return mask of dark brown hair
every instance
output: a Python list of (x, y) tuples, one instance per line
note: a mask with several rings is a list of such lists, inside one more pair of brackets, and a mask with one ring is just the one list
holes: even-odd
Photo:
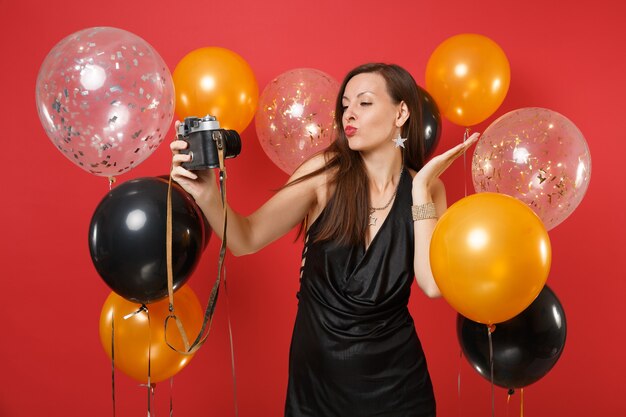
[[(329, 147), (323, 152), (326, 162), (323, 167), (293, 181), (285, 186), (289, 186), (330, 170), (331, 175), (329, 186), (334, 186), (334, 192), (328, 201), (316, 240), (334, 240), (341, 244), (361, 244), (365, 238), (370, 195), (367, 176), (360, 152), (349, 149), (347, 138), (342, 128), (343, 108), (342, 99), (348, 82), (355, 76), (362, 73), (378, 73), (385, 79), (388, 93), (395, 105), (403, 102), (407, 105), (410, 115), (402, 128), (402, 137), (407, 138), (403, 152), (403, 162), (405, 167), (418, 171), (424, 165), (424, 141), (421, 117), (421, 108), (417, 86), (412, 76), (399, 65), (379, 63), (368, 63), (355, 68), (347, 74), (341, 85), (335, 107), (335, 124), (338, 129), (337, 137)], [(307, 228), (307, 219), (301, 225), (299, 235)]]

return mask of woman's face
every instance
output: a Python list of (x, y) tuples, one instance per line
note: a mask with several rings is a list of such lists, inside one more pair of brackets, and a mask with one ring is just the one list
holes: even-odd
[(400, 111), (400, 104), (395, 104), (388, 93), (385, 79), (379, 73), (361, 73), (350, 79), (346, 86), (342, 100), (343, 112), (342, 120), (344, 129), (350, 149), (358, 151), (370, 151), (382, 146), (393, 146), (392, 139), (399, 134), (399, 129), (395, 123)]

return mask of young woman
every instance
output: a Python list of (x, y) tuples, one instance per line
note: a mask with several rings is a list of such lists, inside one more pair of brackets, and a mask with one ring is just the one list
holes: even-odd
[[(413, 276), (427, 297), (440, 296), (429, 266), (429, 244), (437, 219), (446, 209), (445, 188), (438, 176), (479, 138), (476, 133), (463, 143), (424, 163), (424, 145), (417, 86), (411, 75), (399, 66), (375, 63), (360, 66), (348, 73), (341, 86), (336, 107), (336, 125), (341, 128), (335, 141), (326, 151), (311, 158), (299, 167), (283, 188), (253, 214), (244, 218), (228, 207), (227, 243), (232, 253), (238, 256), (256, 252), (301, 223), (305, 230), (298, 309), (290, 351), (289, 378), (285, 415), (319, 417), (344, 416), (435, 416), (435, 399), (423, 352), (407, 307)], [(223, 210), (213, 170), (190, 172), (181, 166), (190, 156), (178, 153), (188, 145), (183, 141), (175, 141), (170, 145), (174, 154), (172, 176), (197, 201), (215, 232), (221, 234)]]

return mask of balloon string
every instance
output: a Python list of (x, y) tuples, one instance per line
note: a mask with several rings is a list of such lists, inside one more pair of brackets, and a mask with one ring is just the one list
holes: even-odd
[(492, 333), (495, 329), (495, 325), (487, 325), (488, 338), (489, 346), (489, 355), (490, 371), (491, 393), (492, 417), (495, 417), (495, 401), (494, 378), (494, 365), (493, 350), (492, 337)]
[[(464, 191), (464, 195), (466, 198), (468, 194), (467, 191), (467, 170), (466, 155), (467, 151), (463, 151), (463, 173)], [(470, 128), (466, 127), (464, 134), (463, 141), (464, 144), (467, 140), (469, 136)]]
[(148, 321), (148, 372), (147, 385), (148, 399), (147, 408), (148, 406), (147, 413), (148, 417), (154, 416), (151, 409), (151, 399), (154, 393), (153, 386), (151, 382), (151, 327), (149, 311), (147, 307), (143, 303), (141, 307), (146, 314)]
[(130, 318), (140, 313), (146, 313), (148, 324), (148, 357), (147, 380), (147, 384), (140, 384), (140, 386), (147, 386), (147, 417), (155, 417), (151, 410), (151, 398), (154, 394), (153, 387), (154, 389), (154, 384), (151, 383), (151, 325), (150, 316), (148, 308), (145, 304), (141, 304), (141, 306), (134, 312), (130, 313), (123, 317), (125, 320)]
[(143, 303), (137, 310), (124, 316), (123, 317), (124, 320), (126, 320), (136, 315), (137, 314), (144, 312), (148, 309), (147, 308)]
[[(154, 403), (155, 397), (155, 391), (156, 383), (153, 383), (148, 385), (149, 393), (152, 403)], [(152, 416), (153, 417), (157, 416), (156, 415), (154, 411), (152, 411), (149, 407), (148, 412), (148, 417)]]
[(173, 386), (174, 378), (172, 375), (170, 378), (170, 397), (169, 412), (169, 416), (172, 417), (173, 417)]
[(459, 357), (458, 368), (457, 390), (458, 404), (458, 416), (461, 417), (462, 408), (461, 403), (461, 368), (462, 364), (463, 352), (461, 348)]
[(520, 390), (520, 405), (521, 403), (520, 410), (520, 417), (523, 417), (524, 411), (524, 390), (522, 387)]
[(232, 331), (230, 311), (229, 304), (229, 300), (227, 288), (226, 275), (226, 269), (224, 268), (223, 276), (223, 280), (224, 290), (226, 300), (227, 320), (228, 324), (229, 336), (231, 359), (231, 365), (233, 381), (233, 396), (234, 402), (235, 416), (238, 417), (237, 387), (236, 380), (235, 368), (234, 347)]
[(509, 408), (511, 396), (511, 392), (509, 391), (507, 394), (506, 411), (505, 417), (508, 417), (509, 415)]
[(115, 336), (114, 323), (115, 321), (114, 308), (111, 313), (111, 367), (112, 389), (112, 405), (113, 417), (117, 416), (116, 415), (115, 387), (115, 346), (114, 342)]
[(507, 393), (507, 404), (506, 413), (506, 417), (508, 417), (509, 413), (510, 405), (510, 400), (515, 391), (514, 390), (513, 388), (510, 388)]
[[(148, 417), (155, 417), (152, 413), (150, 400), (152, 395), (154, 395), (154, 384), (151, 383), (150, 378), (150, 365), (151, 359), (150, 355), (152, 350), (152, 336), (150, 330), (150, 312), (148, 311), (148, 307), (143, 303), (137, 310), (124, 316), (124, 320), (128, 320), (130, 318), (135, 316), (140, 313), (145, 313), (148, 318), (148, 384), (145, 385), (148, 387)], [(115, 407), (115, 396), (113, 402), (113, 407)], [(144, 386), (141, 383), (140, 386)]]
[(109, 189), (111, 192), (113, 184), (116, 182), (116, 178), (112, 176), (109, 176), (108, 179)]

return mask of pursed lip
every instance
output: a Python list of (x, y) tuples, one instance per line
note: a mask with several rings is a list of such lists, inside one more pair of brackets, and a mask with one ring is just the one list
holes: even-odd
[(349, 125), (344, 128), (345, 135), (349, 137), (350, 137), (354, 135), (357, 131), (358, 129), (355, 127)]

